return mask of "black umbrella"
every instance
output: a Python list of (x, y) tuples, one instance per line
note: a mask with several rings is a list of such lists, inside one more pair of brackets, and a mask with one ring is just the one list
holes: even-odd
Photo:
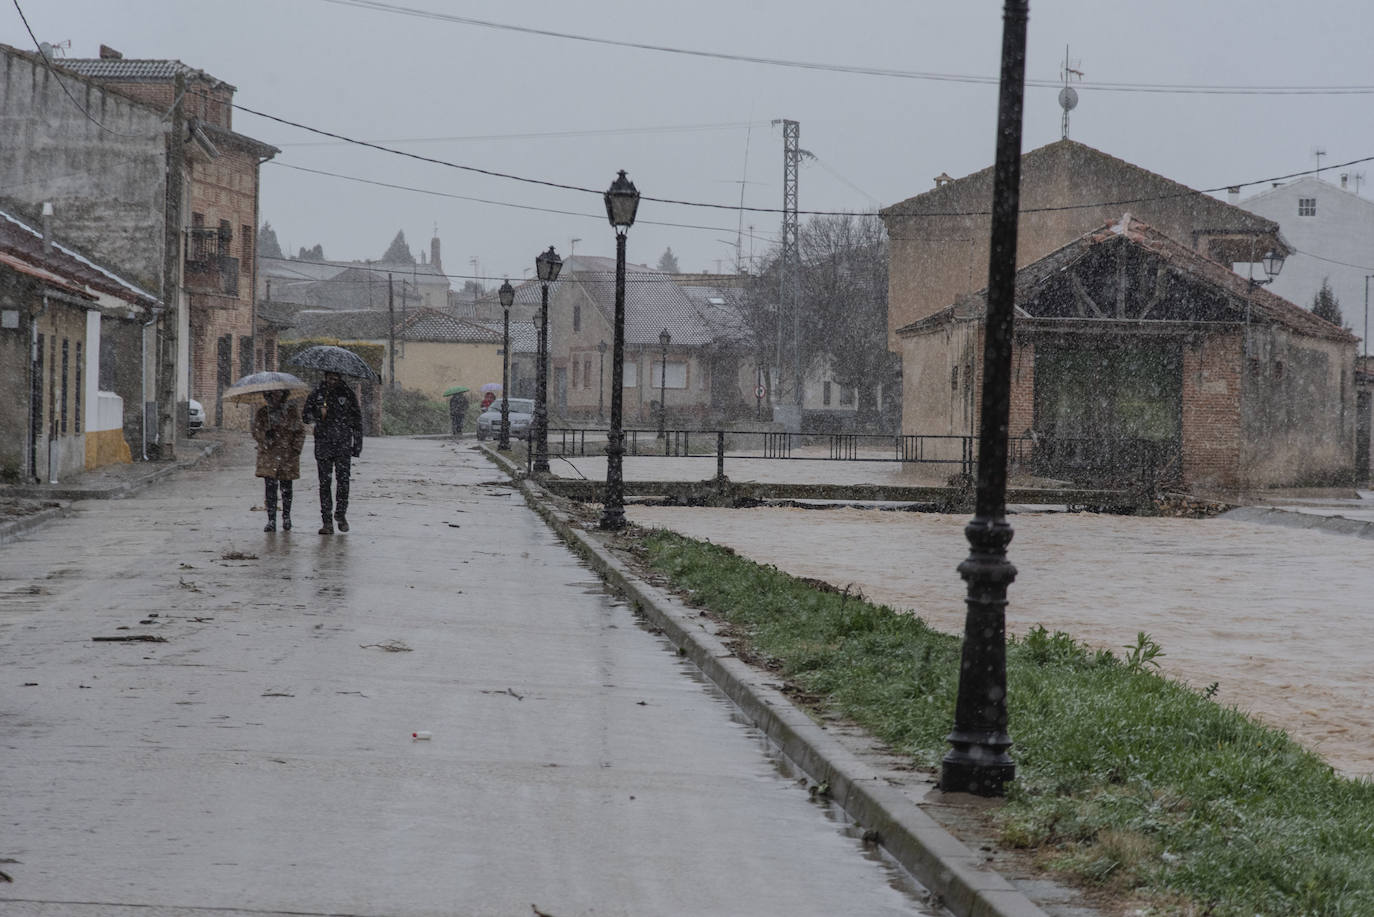
[(344, 348), (332, 345), (316, 345), (302, 351), (287, 360), (291, 365), (313, 369), (322, 372), (332, 372), (340, 375), (378, 381), (379, 377), (360, 356)]

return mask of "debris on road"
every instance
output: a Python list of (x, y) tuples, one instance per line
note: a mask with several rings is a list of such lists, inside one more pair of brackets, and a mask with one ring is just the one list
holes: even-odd
[(147, 634), (137, 634), (135, 635), (103, 636), (95, 636), (90, 639), (95, 642), (136, 642), (163, 643), (168, 642), (166, 638), (159, 636)]
[(378, 648), (388, 652), (412, 652), (413, 650), (403, 642), (398, 640), (391, 640), (383, 643), (363, 644), (359, 648)]

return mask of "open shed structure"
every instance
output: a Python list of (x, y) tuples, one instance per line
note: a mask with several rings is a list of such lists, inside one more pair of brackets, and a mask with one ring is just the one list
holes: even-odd
[[(1355, 337), (1126, 214), (1020, 269), (1016, 281), (1016, 325), (1009, 433), (1018, 439), (1012, 455), (1034, 474), (1098, 484), (1153, 481), (1191, 488), (1249, 489), (1351, 483), (1355, 461)], [(908, 361), (908, 415), (919, 428), (975, 434), (986, 309), (984, 290), (898, 330)]]

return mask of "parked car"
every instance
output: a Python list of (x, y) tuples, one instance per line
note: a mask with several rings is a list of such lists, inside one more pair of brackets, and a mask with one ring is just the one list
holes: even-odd
[[(529, 439), (533, 422), (534, 400), (523, 398), (509, 398), (509, 413), (510, 435), (515, 438)], [(499, 437), (501, 424), (501, 403), (498, 399), (488, 410), (479, 415), (476, 426), (478, 439), (483, 440), (489, 437)]]
[(188, 409), (187, 432), (188, 437), (192, 437), (205, 426), (206, 415), (203, 406), (199, 401), (192, 399), (188, 403)]

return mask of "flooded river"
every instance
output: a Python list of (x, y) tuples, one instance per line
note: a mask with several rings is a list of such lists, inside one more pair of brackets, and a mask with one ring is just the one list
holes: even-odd
[[(1374, 775), (1374, 692), (1369, 677), (1369, 647), (1374, 645), (1374, 569), (1369, 539), (1218, 519), (1198, 520), (1039, 512), (1012, 514), (1015, 537), (1008, 552), (1019, 573), (1009, 592), (1008, 630), (1019, 635), (1038, 624), (1121, 654), (1141, 630), (1151, 634), (1167, 654), (1159, 659), (1164, 673), (1199, 688), (1219, 682), (1218, 702), (1239, 708), (1286, 732), (1350, 775)], [(840, 587), (855, 584), (871, 600), (916, 612), (935, 627), (954, 633), (962, 631), (964, 584), (955, 569), (969, 550), (962, 531), (968, 516), (852, 509), (768, 508), (733, 510), (631, 506), (630, 520), (710, 540), (795, 575), (819, 578)]]

